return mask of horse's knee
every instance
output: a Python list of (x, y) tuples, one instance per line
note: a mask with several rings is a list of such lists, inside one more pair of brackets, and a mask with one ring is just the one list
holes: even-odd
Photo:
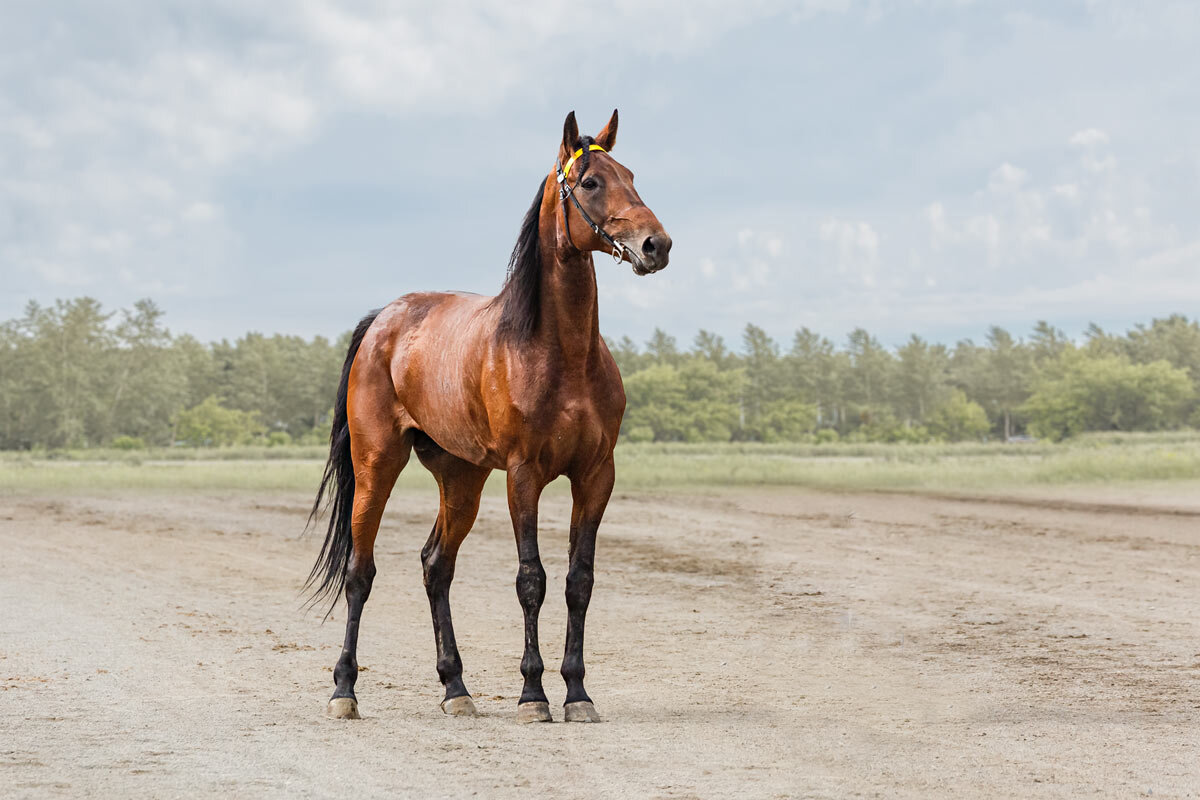
[(521, 562), (516, 579), (516, 588), (519, 601), (522, 607), (527, 610), (539, 608), (544, 600), (546, 588), (546, 573), (540, 561)]
[(586, 609), (590, 601), (594, 581), (592, 568), (576, 566), (569, 570), (566, 580), (566, 600), (568, 609), (575, 610)]

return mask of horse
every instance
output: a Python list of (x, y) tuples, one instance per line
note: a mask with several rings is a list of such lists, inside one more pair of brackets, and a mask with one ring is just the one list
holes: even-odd
[(328, 505), (328, 530), (307, 583), (315, 601), (345, 595), (347, 610), (344, 645), (334, 670), (335, 689), (325, 711), (333, 718), (358, 719), (356, 650), (362, 613), (376, 573), (373, 549), (382, 514), (394, 484), (413, 452), (435, 478), (441, 498), (437, 517), (420, 554), (437, 650), (436, 669), (445, 693), (440, 707), (446, 715), (473, 716), (478, 713), (466, 687), (448, 600), (457, 554), (477, 515), (482, 490), (491, 470), (504, 470), (518, 562), (515, 587), (524, 618), (523, 688), (515, 711), (518, 722), (550, 722), (552, 717), (542, 681), (544, 667), (538, 644), (538, 617), (547, 587), (538, 547), (538, 504), (543, 488), (560, 475), (570, 479), (572, 502), (565, 595), (568, 618), (561, 674), (566, 684), (564, 722), (597, 722), (600, 718), (584, 686), (584, 628), (592, 590), (597, 531), (615, 482), (614, 454), (626, 401), (620, 373), (599, 331), (594, 252), (607, 253), (642, 277), (667, 267), (672, 240), (634, 188), (633, 173), (612, 156), (617, 134), (617, 110), (596, 137), (580, 136), (574, 111), (566, 117), (553, 169), (539, 184), (510, 257), (506, 280), (496, 297), (454, 292), (412, 292), (363, 318), (353, 332), (338, 385), (327, 462), (309, 521)]

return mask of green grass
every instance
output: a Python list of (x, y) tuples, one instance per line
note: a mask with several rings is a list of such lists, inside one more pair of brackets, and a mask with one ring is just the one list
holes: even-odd
[[(1200, 480), (1200, 434), (1190, 433), (1095, 435), (1060, 444), (939, 444), (917, 445), (853, 444), (820, 445), (790, 444), (623, 444), (617, 449), (619, 491), (745, 486), (790, 486), (832, 490), (904, 490), (969, 491), (1080, 484), (1131, 483)], [(173, 491), (196, 490), (315, 490), (323, 466), (324, 448), (294, 447), (286, 448), (231, 448), (215, 450), (93, 451), (52, 454), (0, 454), (0, 492), (71, 491), (134, 489)], [(399, 488), (433, 487), (432, 479), (414, 459), (401, 477)], [(490, 491), (503, 491), (503, 475), (493, 474)]]
[(153, 448), (137, 450), (123, 450), (111, 448), (65, 449), (26, 452), (22, 451), (0, 451), (0, 464), (12, 461), (103, 462), (121, 462), (135, 464), (145, 462), (248, 461), (324, 461), (329, 451), (328, 445), (295, 445), (271, 447), (263, 445), (248, 445), (228, 447), (198, 448), (185, 447)]
[(947, 452), (932, 448), (893, 446), (890, 452), (851, 456), (806, 456), (745, 452), (724, 453), (648, 452), (630, 448), (618, 449), (618, 473), (625, 488), (660, 488), (697, 486), (793, 486), (833, 490), (971, 490), (1066, 484), (1179, 480), (1200, 480), (1200, 443), (1185, 446), (1125, 445), (1080, 448), (1064, 447), (1048, 452), (1033, 450), (1014, 452)]

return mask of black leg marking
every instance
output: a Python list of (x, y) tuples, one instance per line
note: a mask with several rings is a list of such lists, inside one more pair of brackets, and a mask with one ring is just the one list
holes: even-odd
[[(566, 599), (568, 614), (566, 641), (561, 673), (567, 685), (566, 703), (591, 701), (584, 687), (585, 668), (583, 654), (585, 620), (594, 582), (593, 560), (589, 552), (587, 559), (579, 555), (572, 559), (566, 581)], [(594, 531), (592, 532), (590, 549), (594, 548)]]
[(469, 695), (462, 678), (463, 666), (456, 642), (451, 616), (449, 597), (450, 586), (454, 576), (454, 555), (445, 551), (438, 520), (422, 553), (422, 560), (425, 585), (430, 604), (437, 650), (437, 671), (441, 682), (445, 688), (444, 700)]
[(360, 566), (352, 563), (347, 575), (345, 593), (347, 601), (347, 622), (343, 650), (334, 670), (335, 691), (331, 699), (344, 698), (355, 699), (354, 687), (359, 672), (356, 653), (360, 621), (364, 605), (369, 596), (376, 571), (373, 559)]
[(541, 683), (544, 667), (538, 640), (538, 616), (546, 593), (546, 575), (537, 553), (536, 540), (532, 540), (532, 557), (522, 558), (516, 580), (517, 595), (524, 614), (525, 634), (524, 654), (521, 663), (521, 672), (524, 678), (524, 685), (519, 703), (536, 702), (548, 702)]

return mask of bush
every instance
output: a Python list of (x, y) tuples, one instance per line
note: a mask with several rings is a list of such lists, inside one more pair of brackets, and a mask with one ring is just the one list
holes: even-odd
[(650, 442), (654, 440), (654, 429), (647, 425), (642, 425), (631, 428), (626, 434), (627, 441), (634, 443)]
[(285, 431), (273, 431), (267, 435), (267, 443), (268, 447), (287, 446), (292, 443), (292, 437)]
[(945, 404), (936, 410), (929, 421), (929, 430), (934, 436), (949, 441), (960, 441), (983, 438), (990, 430), (991, 425), (984, 409), (977, 403), (968, 399), (965, 393), (959, 389), (955, 389)]
[(628, 437), (636, 429), (645, 427), (652, 431), (654, 441), (729, 441), (738, 421), (738, 407), (736, 402), (743, 380), (741, 372), (721, 372), (708, 362), (694, 360), (678, 368), (671, 365), (656, 365), (640, 371), (626, 378), (624, 383), (628, 404), (623, 426)]
[(888, 408), (872, 407), (859, 410), (860, 425), (849, 433), (844, 439), (849, 442), (860, 443), (874, 442), (881, 443), (926, 443), (932, 440), (931, 432), (923, 425), (914, 425), (898, 420)]
[(822, 428), (816, 432), (815, 440), (817, 444), (829, 444), (838, 442), (840, 438), (837, 430), (832, 428)]
[(815, 405), (792, 400), (781, 400), (767, 403), (753, 421), (747, 423), (745, 430), (749, 438), (769, 443), (778, 442), (800, 442), (814, 430), (817, 418), (817, 410)]
[(174, 421), (177, 439), (191, 446), (217, 446), (248, 443), (261, 436), (265, 430), (256, 413), (230, 409), (221, 406), (214, 396), (210, 396), (200, 404), (177, 414)]
[(1069, 351), (1047, 367), (1033, 394), (1022, 408), (1030, 417), (1029, 429), (1034, 435), (1056, 441), (1076, 435), (1086, 430), (1107, 431), (1156, 430), (1181, 424), (1184, 411), (1195, 392), (1186, 370), (1175, 368), (1163, 360), (1145, 364), (1136, 364), (1121, 356), (1090, 356), (1078, 351)]
[(121, 435), (114, 438), (111, 443), (112, 447), (119, 450), (141, 450), (145, 449), (145, 441), (140, 437), (133, 437), (125, 435)]

